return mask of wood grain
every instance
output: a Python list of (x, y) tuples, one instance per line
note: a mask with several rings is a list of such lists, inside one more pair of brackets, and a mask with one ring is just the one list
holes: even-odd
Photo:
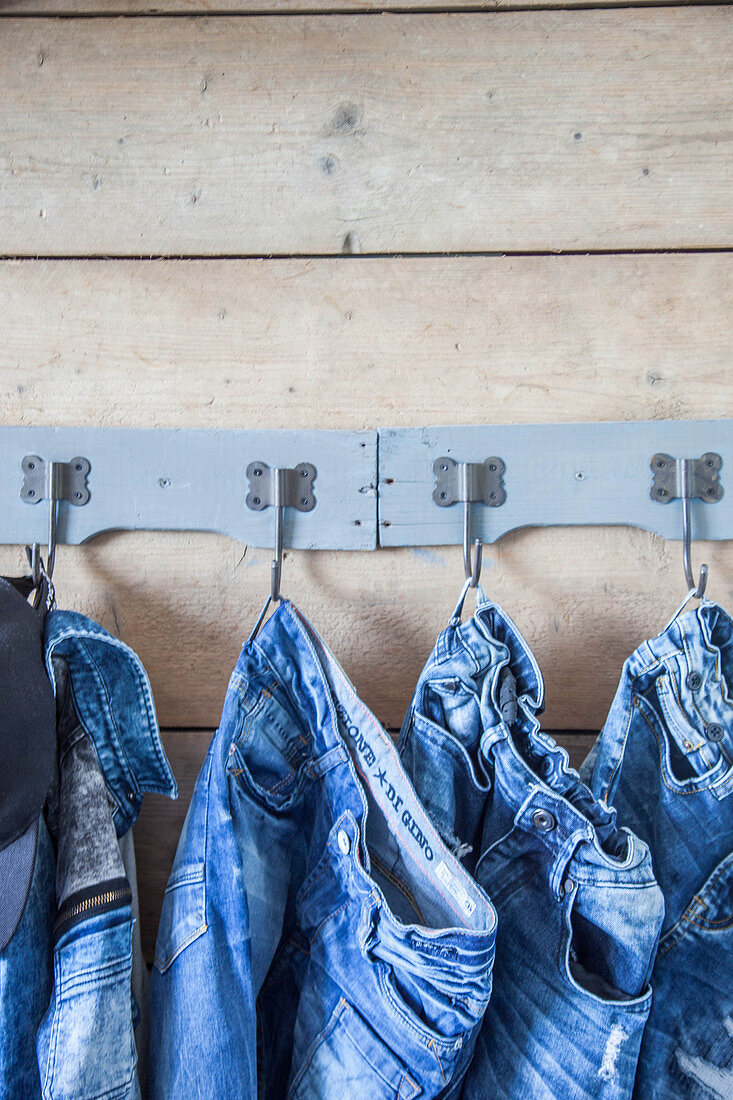
[[(181, 830), (197, 776), (213, 735), (214, 730), (180, 731), (169, 730), (164, 733), (164, 746), (179, 786), (179, 798), (174, 802), (160, 795), (146, 795), (139, 820), (134, 831), (138, 873), (141, 930), (143, 950), (148, 961), (152, 961), (162, 901), (178, 843)], [(595, 734), (558, 734), (557, 739), (569, 752), (571, 765), (578, 767), (587, 754), (595, 738)]]
[[(135, 648), (149, 672), (161, 722), (168, 727), (214, 727), (218, 721), (229, 675), (269, 589), (270, 552), (251, 549), (217, 535), (131, 532), (101, 536), (82, 547), (59, 547), (55, 576), (60, 606), (79, 609)], [(522, 529), (485, 548), (482, 581), (488, 593), (513, 617), (536, 655), (547, 683), (547, 721), (550, 728), (600, 729), (614, 693), (624, 659), (641, 641), (660, 630), (685, 592), (680, 543), (628, 528), (580, 528)], [(452, 613), (463, 578), (460, 547), (356, 552), (287, 552), (283, 572), (283, 592), (294, 599), (332, 649), (364, 699), (387, 726), (399, 726), (424, 660)], [(733, 546), (732, 542), (694, 544), (693, 567), (705, 560), (710, 566), (709, 595), (733, 609)], [(0, 547), (0, 573), (22, 570), (21, 548)]]
[[(728, 255), (154, 262), (8, 262), (0, 265), (0, 314), (5, 320), (0, 352), (1, 422), (189, 427), (374, 427), (387, 424), (474, 423), (729, 416), (733, 414), (728, 332), (732, 262)], [(80, 548), (60, 547), (56, 574), (60, 601), (97, 618), (135, 647), (150, 670), (161, 719), (167, 726), (215, 726), (229, 673), (268, 588), (269, 555), (209, 534), (108, 534)], [(485, 583), (527, 634), (548, 679), (548, 720), (554, 728), (600, 728), (624, 658), (643, 638), (660, 627), (683, 590), (680, 544), (624, 528), (517, 531), (486, 552)], [(459, 549), (288, 555), (282, 583), (314, 621), (383, 722), (398, 726), (422, 662), (452, 608), (462, 578)], [(709, 560), (712, 595), (732, 605), (733, 543), (695, 547), (693, 561)], [(20, 548), (0, 550), (3, 571), (22, 568)]]
[[(50, 15), (129, 15), (134, 16), (159, 14), (189, 16), (220, 14), (268, 14), (279, 15), (315, 12), (359, 12), (408, 11), (478, 9), (489, 11), (519, 6), (530, 9), (537, 7), (549, 8), (556, 7), (570, 8), (584, 5), (588, 0), (522, 0), (521, 6), (509, 0), (397, 0), (269, 0), (0, 0), (0, 15), (10, 16), (24, 14), (39, 16)], [(619, 5), (632, 6), (645, 0), (635, 0), (629, 5), (626, 0), (604, 0), (604, 8)], [(686, 4), (690, 0), (665, 0), (669, 5)]]
[(357, 233), (362, 253), (720, 247), (733, 244), (730, 180), (733, 100), (729, 43), (733, 13), (726, 5), (684, 8), (403, 15), (176, 19), (5, 19), (0, 49), (4, 94), (0, 117), (0, 252), (9, 255), (265, 254), (340, 253), (349, 234)]
[(733, 374), (730, 370), (730, 321), (733, 298), (733, 258), (728, 253), (650, 256), (353, 258), (263, 261), (25, 261), (0, 263), (0, 423), (149, 427), (371, 429), (380, 426), (721, 417), (733, 415)]

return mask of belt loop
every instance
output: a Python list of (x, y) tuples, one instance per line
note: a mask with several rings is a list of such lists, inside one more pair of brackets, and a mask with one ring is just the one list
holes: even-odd
[(565, 884), (566, 870), (576, 851), (582, 841), (592, 839), (592, 828), (574, 830), (567, 838), (560, 848), (555, 859), (550, 876), (550, 886), (557, 900), (561, 901), (565, 894)]
[(308, 776), (313, 779), (318, 779), (334, 768), (348, 760), (348, 755), (347, 751), (343, 745), (336, 745), (320, 757), (314, 760), (310, 760), (305, 764), (303, 769)]

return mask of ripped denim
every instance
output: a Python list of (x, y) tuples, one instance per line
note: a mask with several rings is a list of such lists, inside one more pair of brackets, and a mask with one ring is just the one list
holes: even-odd
[(452, 620), (439, 637), (418, 684), (398, 745), (402, 760), (436, 828), (491, 898), (498, 920), (493, 991), (462, 1094), (465, 1100), (619, 1100), (630, 1096), (642, 1035), (651, 1005), (650, 973), (663, 913), (662, 895), (654, 879), (648, 847), (629, 831), (617, 827), (614, 812), (598, 802), (569, 765), (567, 753), (538, 728), (545, 690), (540, 672), (528, 646), (508, 616), (479, 589), (474, 618), (460, 622), (465, 589)]
[(639, 1100), (666, 1100), (733, 1097), (733, 620), (717, 605), (705, 599), (696, 610), (677, 615), (660, 635), (641, 645), (626, 662), (618, 690), (603, 730), (581, 771), (597, 796), (617, 808), (618, 819), (650, 844), (656, 876), (665, 896), (665, 920), (652, 978), (654, 1001), (642, 1044), (634, 1095)]

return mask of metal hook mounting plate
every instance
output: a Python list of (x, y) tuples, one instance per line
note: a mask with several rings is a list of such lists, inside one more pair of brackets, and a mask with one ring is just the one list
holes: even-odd
[(503, 477), (506, 467), (501, 458), (493, 456), (480, 463), (460, 463), (444, 455), (433, 462), (433, 471), (436, 477), (433, 499), (436, 504), (442, 507), (447, 507), (459, 502), (481, 502), (490, 507), (497, 507), (503, 504), (506, 499), (506, 493), (503, 483)]
[[(317, 475), (317, 469), (313, 464), (305, 462), (299, 464), (294, 468), (273, 468), (262, 462), (254, 461), (247, 466), (246, 475), (249, 480), (249, 492), (246, 498), (246, 507), (259, 511), (278, 503), (284, 507), (292, 507), (301, 512), (311, 511), (317, 505), (313, 489), (313, 482)], [(279, 473), (281, 477), (281, 499), (276, 501), (276, 479)]]
[(722, 462), (721, 456), (713, 452), (707, 452), (698, 459), (681, 460), (664, 453), (655, 454), (649, 463), (655, 477), (650, 492), (652, 500), (665, 504), (679, 498), (700, 499), (706, 503), (715, 503), (723, 497), (724, 490), (719, 478)]
[(20, 497), (25, 503), (36, 504), (43, 500), (59, 501), (64, 500), (75, 506), (83, 506), (90, 500), (90, 494), (87, 484), (87, 477), (92, 466), (86, 458), (76, 457), (68, 462), (46, 461), (36, 455), (25, 455), (20, 464), (24, 475), (24, 481), (20, 491)]

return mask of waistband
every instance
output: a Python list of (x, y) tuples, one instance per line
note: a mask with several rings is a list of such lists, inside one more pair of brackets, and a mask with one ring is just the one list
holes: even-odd
[(584, 840), (589, 847), (586, 858), (612, 878), (620, 873), (626, 880), (630, 868), (640, 866), (648, 859), (648, 848), (632, 834), (617, 825), (616, 810), (597, 800), (570, 765), (568, 752), (538, 728), (544, 697), (544, 686), (539, 667), (520, 631), (499, 605), (488, 600), (483, 590), (479, 590), (474, 617), (463, 623), (456, 614), (438, 640), (433, 656), (420, 677), (418, 693), (448, 673), (460, 679), (466, 689), (476, 691), (477, 752), (484, 771), (514, 814), (514, 824), (536, 835), (538, 841), (552, 852), (559, 868)]
[[(392, 739), (360, 699), (337, 661), (294, 605), (284, 600), (254, 640), (243, 648), (230, 683), (236, 708), (238, 692), (258, 682), (271, 692), (278, 683), (286, 693), (291, 707), (309, 733), (310, 757), (298, 756), (298, 771), (311, 779), (324, 779), (329, 787), (330, 809), (335, 819), (351, 820), (358, 834), (348, 844), (348, 851), (339, 850), (339, 828), (332, 828), (326, 858), (335, 857), (337, 865), (350, 860), (354, 879), (365, 878), (367, 888), (381, 898), (385, 914), (390, 911), (375, 882), (369, 876), (369, 854), (367, 846), (367, 816), (375, 813), (371, 826), (382, 828), (387, 841), (412, 874), (422, 876), (444, 910), (451, 915), (450, 933), (460, 941), (494, 932), (496, 920), (494, 909), (483, 891), (448, 850), (432, 824), (400, 762)], [(272, 728), (270, 738), (280, 738), (283, 757), (290, 751), (285, 738), (293, 733)], [(348, 842), (341, 838), (344, 850)]]

